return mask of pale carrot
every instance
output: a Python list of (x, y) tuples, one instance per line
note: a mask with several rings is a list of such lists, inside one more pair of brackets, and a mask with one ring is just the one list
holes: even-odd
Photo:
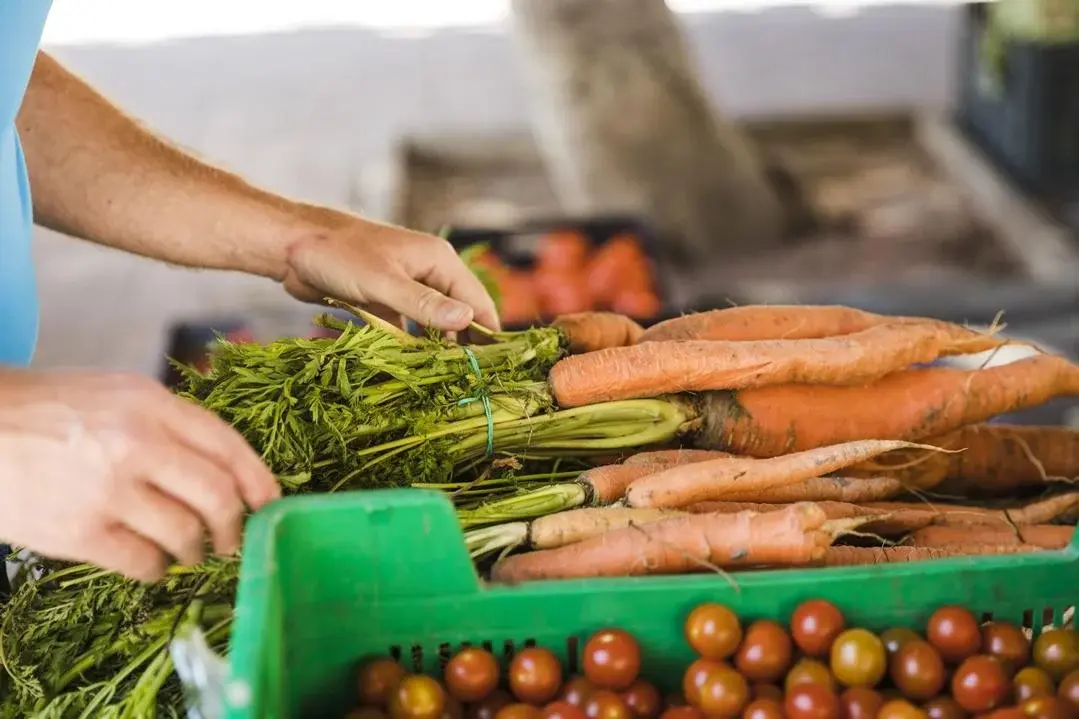
[(639, 452), (626, 458), (623, 464), (628, 465), (641, 465), (645, 464), (655, 466), (679, 466), (705, 460), (733, 456), (728, 453), (714, 450), (709, 450), (685, 448)]
[(1045, 549), (1061, 549), (1071, 542), (1075, 528), (1070, 526), (1052, 525), (1024, 525), (1013, 528), (1001, 527), (977, 527), (929, 526), (913, 532), (906, 540), (907, 545), (921, 547), (947, 547), (951, 545), (957, 545), (978, 543), (990, 546), (1000, 546), (1018, 544), (1024, 544)]
[(618, 347), (635, 344), (645, 331), (636, 321), (622, 314), (595, 311), (570, 314), (559, 316), (551, 324), (559, 329), (564, 337), (571, 353), (584, 353), (612, 347)]
[(853, 503), (887, 500), (899, 495), (905, 490), (904, 486), (899, 480), (889, 477), (876, 477), (856, 478), (833, 476), (807, 478), (804, 482), (773, 488), (762, 492), (754, 491), (733, 491), (727, 497), (727, 501), (766, 501), (777, 504), (791, 503), (802, 501), (831, 501)]
[(708, 393), (703, 410), (704, 425), (695, 443), (700, 447), (728, 451), (740, 455), (767, 457), (861, 439), (880, 438), (913, 440), (945, 434), (965, 425), (981, 422), (998, 415), (1037, 406), (1057, 397), (1079, 396), (1079, 365), (1056, 355), (1038, 355), (1006, 365), (977, 370), (961, 370), (939, 367), (902, 371), (865, 386), (785, 385), (726, 393)]
[(1079, 491), (1070, 491), (1035, 500), (1021, 506), (1000, 509), (958, 504), (938, 504), (907, 502), (873, 502), (862, 505), (867, 510), (878, 509), (893, 515), (906, 511), (933, 511), (937, 516), (933, 524), (946, 524), (954, 526), (972, 526), (985, 525), (1010, 526), (1047, 524), (1067, 516), (1079, 508)]
[(805, 565), (821, 558), (834, 539), (824, 512), (812, 504), (798, 504), (781, 511), (761, 514), (750, 512), (731, 515), (717, 514), (687, 515), (659, 521), (642, 527), (634, 525), (614, 530), (590, 539), (560, 548), (513, 555), (498, 562), (492, 570), (492, 579), (501, 582), (516, 582), (528, 580), (685, 573), (759, 565), (782, 566)]
[(862, 331), (881, 324), (926, 322), (926, 318), (886, 316), (844, 306), (778, 305), (746, 305), (689, 314), (660, 322), (647, 329), (640, 339), (641, 342), (687, 340), (751, 341), (773, 339), (815, 339), (849, 334)]
[(915, 547), (905, 546), (883, 547), (861, 547), (841, 546), (831, 547), (826, 550), (820, 566), (849, 566), (912, 562), (968, 556), (1024, 553), (1042, 551), (1040, 547), (1022, 544), (1004, 545), (985, 545), (976, 543), (953, 545), (946, 547)]
[(728, 499), (735, 491), (741, 496), (798, 484), (812, 478), (829, 474), (887, 452), (913, 446), (907, 442), (887, 440), (866, 440), (834, 445), (769, 459), (735, 457), (714, 459), (671, 468), (642, 477), (632, 482), (626, 491), (625, 500), (630, 506), (676, 508), (702, 501)]
[(529, 544), (536, 549), (549, 549), (564, 546), (585, 540), (613, 530), (635, 525), (647, 525), (679, 515), (677, 511), (668, 510), (619, 507), (590, 507), (559, 512), (535, 519), (531, 522), (529, 530)]
[(626, 399), (647, 398), (680, 391), (736, 390), (792, 383), (809, 383), (829, 385), (855, 385), (867, 383), (917, 364), (929, 363), (962, 347), (977, 351), (994, 348), (1008, 341), (982, 334), (975, 344), (959, 326), (943, 324), (885, 324), (846, 336), (807, 340), (767, 340), (747, 342), (691, 341), (648, 343), (627, 347), (615, 347), (564, 358), (553, 366), (547, 379), (553, 395), (562, 408)]

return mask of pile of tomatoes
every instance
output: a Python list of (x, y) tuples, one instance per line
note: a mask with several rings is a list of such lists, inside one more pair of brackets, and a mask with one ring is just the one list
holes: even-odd
[(348, 719), (692, 719), (965, 719), (972, 716), (999, 719), (1079, 719), (1079, 634), (1069, 628), (1048, 629), (1032, 642), (1021, 628), (1003, 621), (980, 624), (970, 612), (957, 606), (941, 608), (930, 617), (924, 635), (907, 628), (892, 628), (880, 634), (848, 625), (841, 611), (828, 601), (810, 600), (797, 607), (787, 627), (767, 619), (744, 624), (734, 612), (714, 602), (695, 607), (684, 624), (685, 638), (697, 656), (683, 675), (679, 693), (664, 697), (656, 685), (641, 676), (641, 648), (633, 635), (618, 629), (605, 629), (591, 636), (581, 651), (582, 675), (566, 678), (559, 657), (542, 646), (517, 651), (504, 672), (493, 654), (477, 646), (464, 649), (448, 660), (441, 680), (407, 672), (388, 657), (365, 662), (358, 671), (359, 708)]
[(651, 263), (638, 238), (630, 233), (618, 234), (594, 246), (588, 236), (578, 230), (559, 230), (540, 237), (533, 265), (527, 268), (510, 267), (489, 249), (475, 262), (489, 273), (499, 289), (501, 321), (507, 325), (525, 324), (566, 314), (595, 310), (611, 310), (642, 320), (654, 318), (662, 309), (655, 285)]

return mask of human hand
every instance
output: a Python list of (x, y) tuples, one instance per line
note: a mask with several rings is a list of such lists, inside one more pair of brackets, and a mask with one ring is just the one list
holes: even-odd
[(245, 505), (255, 509), (280, 495), (275, 479), (246, 441), (220, 418), (173, 394), (152, 380), (136, 374), (0, 371), (0, 535), (5, 541), (53, 558), (89, 562), (148, 582), (162, 577), (171, 557), (186, 564), (202, 562), (207, 532), (217, 553), (228, 554), (239, 548)]
[(448, 242), (438, 237), (356, 218), (336, 229), (322, 232), (296, 242), (288, 248), (286, 272), (282, 282), (288, 293), (304, 301), (318, 301), (327, 296), (362, 306), (383, 317), (404, 315), (422, 324), (448, 331), (462, 331), (473, 321), (493, 330), (499, 327), (497, 312), (493, 301), (480, 281), (467, 267)]

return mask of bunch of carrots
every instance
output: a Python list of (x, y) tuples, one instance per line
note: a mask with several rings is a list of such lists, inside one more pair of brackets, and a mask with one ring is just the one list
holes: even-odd
[(628, 233), (618, 234), (595, 246), (582, 231), (568, 229), (548, 233), (540, 239), (534, 263), (530, 268), (510, 267), (489, 249), (474, 260), (494, 281), (500, 297), (500, 314), (505, 325), (528, 324), (544, 318), (592, 310), (611, 310), (644, 320), (655, 317), (661, 309), (650, 261), (637, 237)]
[(1039, 352), (1011, 364), (968, 370), (929, 365), (941, 357), (989, 352), (1010, 342), (998, 335), (928, 318), (884, 316), (844, 307), (745, 306), (681, 317), (644, 329), (622, 315), (591, 312), (555, 321), (574, 353), (556, 363), (548, 376), (549, 390), (561, 408), (635, 398), (664, 398), (694, 407), (696, 419), (674, 448), (651, 449), (601, 465), (582, 474), (564, 511), (465, 532), (475, 556), (501, 554), (491, 573), (496, 581), (648, 574), (786, 566), (845, 565), (1057, 549), (1069, 543), (1079, 503), (1079, 430), (1060, 427), (1023, 427), (986, 423), (999, 415), (1033, 407), (1055, 398), (1079, 396), (1079, 366), (1066, 358)]

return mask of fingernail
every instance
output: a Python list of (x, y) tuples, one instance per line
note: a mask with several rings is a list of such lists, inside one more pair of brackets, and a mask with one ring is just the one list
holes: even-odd
[(443, 323), (451, 328), (457, 329), (462, 328), (471, 321), (472, 311), (468, 306), (455, 302), (446, 309), (442, 316)]

